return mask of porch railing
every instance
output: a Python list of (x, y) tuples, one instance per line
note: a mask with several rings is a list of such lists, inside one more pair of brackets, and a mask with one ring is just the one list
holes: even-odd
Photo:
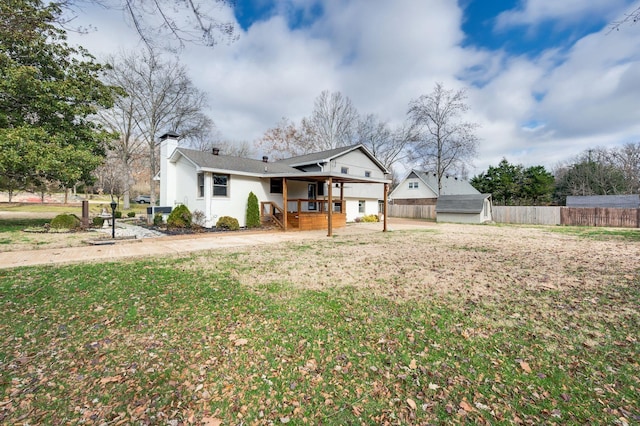
[(280, 228), (284, 228), (283, 221), (284, 216), (284, 212), (282, 208), (273, 202), (261, 202), (261, 216), (262, 220), (266, 221), (270, 220), (277, 224)]
[[(291, 213), (321, 213), (328, 212), (328, 200), (308, 199), (293, 199), (287, 201), (287, 211)], [(333, 200), (333, 213), (344, 213), (344, 200)]]

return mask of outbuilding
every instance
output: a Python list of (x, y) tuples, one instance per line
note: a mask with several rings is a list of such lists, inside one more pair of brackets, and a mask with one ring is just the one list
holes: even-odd
[(492, 215), (491, 194), (468, 194), (464, 195), (442, 195), (438, 198), (436, 206), (437, 222), (472, 223), (480, 224), (492, 221)]

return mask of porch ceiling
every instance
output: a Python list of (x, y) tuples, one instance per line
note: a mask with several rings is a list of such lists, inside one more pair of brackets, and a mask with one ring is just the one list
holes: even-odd
[(292, 175), (290, 174), (273, 174), (269, 177), (276, 178), (286, 178), (287, 180), (308, 181), (324, 182), (330, 178), (332, 179), (333, 183), (376, 183), (385, 184), (383, 183), (391, 184), (392, 180), (388, 179), (372, 178), (368, 178), (325, 172), (319, 173), (305, 172), (304, 173)]

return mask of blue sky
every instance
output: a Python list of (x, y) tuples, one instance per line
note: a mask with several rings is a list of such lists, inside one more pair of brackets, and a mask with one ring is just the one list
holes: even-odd
[[(224, 140), (252, 143), (284, 116), (296, 122), (311, 113), (313, 102), (322, 90), (339, 91), (350, 98), (361, 114), (373, 114), (395, 126), (405, 121), (408, 102), (431, 91), (437, 81), (449, 89), (467, 89), (470, 110), (466, 118), (479, 124), (480, 148), (471, 174), (479, 173), (504, 158), (526, 166), (542, 164), (550, 169), (590, 148), (615, 146), (640, 139), (640, 24), (624, 26), (620, 31), (610, 32), (607, 25), (640, 5), (638, 0), (319, 0), (238, 0), (234, 9), (219, 10), (221, 18), (237, 23), (239, 41), (210, 49), (188, 45), (179, 58), (187, 66), (193, 81), (209, 94), (210, 114)], [(76, 39), (98, 56), (141, 47), (130, 26), (123, 22), (121, 12), (89, 11), (78, 20), (95, 25), (99, 31)]]

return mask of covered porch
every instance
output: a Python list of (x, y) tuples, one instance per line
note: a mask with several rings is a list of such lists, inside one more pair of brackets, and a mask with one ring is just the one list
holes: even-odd
[[(384, 184), (383, 225), (383, 231), (387, 232), (387, 218), (389, 185), (388, 181), (334, 175), (329, 173), (324, 173), (314, 176), (306, 175), (304, 181), (322, 182), (327, 184), (327, 193), (320, 198), (306, 199), (299, 198), (290, 200), (287, 195), (288, 191), (288, 180), (301, 180), (282, 177), (282, 205), (271, 201), (261, 203), (260, 210), (261, 222), (271, 221), (285, 231), (292, 230), (316, 230), (327, 229), (329, 237), (333, 235), (333, 229), (346, 227), (346, 202), (344, 198), (344, 182), (357, 183), (380, 183)], [(338, 190), (338, 194), (334, 194), (334, 190)], [(286, 206), (285, 210), (282, 206)]]

